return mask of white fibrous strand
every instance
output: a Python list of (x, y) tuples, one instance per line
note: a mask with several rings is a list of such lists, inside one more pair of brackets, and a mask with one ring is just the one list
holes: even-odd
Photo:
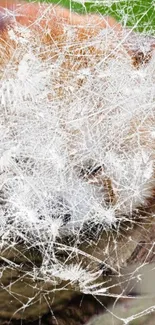
[[(1, 67), (0, 94), (0, 222), (1, 247), (2, 251), (8, 245), (15, 245), (19, 238), (23, 240), (28, 247), (36, 247), (42, 255), (43, 261), (37, 274), (44, 279), (57, 278), (73, 282), (77, 281), (81, 291), (85, 292), (89, 282), (92, 283), (101, 273), (94, 268), (94, 272), (74, 262), (70, 256), (82, 255), (81, 251), (77, 252), (79, 245), (83, 239), (81, 232), (93, 229), (94, 239), (98, 238), (97, 232), (101, 229), (107, 231), (113, 228), (117, 229), (117, 225), (123, 220), (131, 219), (137, 209), (145, 209), (152, 195), (155, 183), (154, 179), (155, 119), (155, 56), (153, 52), (149, 62), (138, 67), (133, 66), (131, 58), (126, 46), (129, 35), (131, 49), (134, 50), (134, 39), (128, 29), (118, 36), (110, 27), (94, 36), (81, 40), (77, 38), (77, 27), (71, 26), (64, 26), (64, 42), (56, 41), (44, 44), (39, 37), (34, 35), (30, 28), (26, 28), (17, 24), (8, 31), (8, 37), (13, 47), (12, 55), (8, 57), (1, 43), (0, 51), (2, 56), (6, 55), (5, 62)], [(139, 34), (139, 43), (142, 42), (143, 50), (147, 52), (149, 48), (149, 40), (145, 42)], [(74, 238), (73, 245), (61, 244), (64, 238), (69, 237)], [(59, 259), (59, 251), (67, 254), (67, 259), (71, 263)], [(91, 257), (84, 253), (84, 257), (91, 261)], [(43, 32), (48, 35), (48, 30)]]

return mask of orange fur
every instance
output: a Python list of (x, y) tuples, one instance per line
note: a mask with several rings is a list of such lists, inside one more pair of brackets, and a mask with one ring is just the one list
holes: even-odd
[[(130, 68), (130, 55), (132, 56), (132, 49), (130, 52), (130, 42), (124, 41), (122, 37), (123, 33), (121, 25), (116, 22), (114, 18), (95, 15), (87, 15), (85, 16), (72, 13), (68, 10), (56, 5), (51, 5), (35, 3), (28, 3), (20, 1), (6, 0), (1, 1), (0, 28), (1, 32), (0, 49), (0, 57), (1, 75), (9, 62), (13, 67), (10, 73), (17, 70), (18, 66), (27, 50), (27, 44), (32, 45), (31, 50), (37, 53), (37, 57), (48, 61), (49, 65), (59, 59), (60, 69), (52, 74), (55, 83), (51, 86), (52, 90), (47, 96), (49, 101), (54, 98), (65, 98), (74, 95), (85, 82), (87, 78), (87, 75), (80, 76), (80, 70), (88, 68), (88, 73), (92, 73), (97, 80), (100, 73), (100, 66), (96, 72), (95, 67), (106, 58), (113, 57), (121, 63), (125, 60), (124, 71), (124, 76), (126, 73), (126, 68)], [(128, 147), (132, 148), (134, 143), (136, 148), (137, 140), (136, 133), (137, 127), (141, 122), (134, 118), (134, 122), (131, 121), (130, 126), (129, 137), (126, 136), (125, 140), (122, 145), (128, 151)], [(138, 127), (147, 135), (142, 135), (141, 143), (143, 147), (151, 147), (154, 151), (154, 145), (150, 144), (148, 138), (147, 128), (153, 122), (148, 119), (147, 126)], [(104, 185), (103, 187), (108, 188), (110, 200), (113, 195), (112, 184), (107, 177), (104, 181), (96, 179), (95, 183)], [(110, 29), (109, 37), (103, 36), (99, 33), (105, 28)], [(15, 28), (24, 26), (29, 27), (23, 29), (30, 31), (30, 36), (25, 35), (22, 28)], [(74, 152), (74, 142), (71, 136), (70, 150)], [(74, 81), (72, 72), (78, 71), (78, 78)], [(13, 31), (16, 35), (8, 34), (9, 26), (13, 27)], [(99, 98), (98, 106), (99, 110), (102, 108), (102, 103)], [(98, 117), (102, 121), (103, 118), (102, 113), (102, 109)], [(66, 30), (74, 36), (68, 37)], [(129, 86), (123, 91), (130, 92)], [(102, 78), (104, 79), (109, 78), (110, 74)], [(148, 53), (144, 53), (144, 60), (146, 58)], [(132, 84), (132, 77), (130, 79), (129, 85)], [(150, 191), (148, 191), (146, 196), (150, 196)], [(126, 102), (126, 97), (123, 92), (124, 99)], [(116, 85), (118, 81), (119, 73), (118, 73)], [(72, 83), (74, 82), (74, 86), (72, 91)], [(139, 63), (144, 64), (145, 60)], [(63, 59), (61, 56), (61, 51), (63, 54)], [(76, 141), (76, 131), (74, 135)], [(149, 55), (151, 50), (151, 44), (150, 46)], [(106, 69), (105, 65), (102, 69)]]
[[(65, 69), (72, 69), (76, 70), (81, 67), (86, 67), (88, 63), (87, 55), (103, 55), (103, 50), (85, 43), (82, 50), (81, 42), (85, 42), (90, 38), (95, 37), (103, 30), (107, 28), (112, 30), (114, 34), (114, 41), (111, 39), (105, 46), (107, 52), (107, 45), (110, 51), (113, 47), (113, 43), (116, 44), (122, 29), (121, 25), (112, 17), (106, 17), (93, 14), (84, 15), (80, 15), (76, 13), (73, 13), (66, 9), (58, 5), (34, 3), (28, 3), (24, 1), (10, 0), (2, 0), (0, 3), (0, 21), (1, 51), (1, 66), (5, 65), (13, 54), (17, 44), (12, 40), (8, 34), (8, 30), (11, 29), (15, 30), (17, 25), (20, 27), (25, 26), (28, 30), (32, 32), (32, 39), (40, 39), (40, 44), (49, 45), (56, 43), (59, 48), (63, 48), (68, 40), (68, 35), (66, 32), (66, 28), (73, 27), (74, 39), (74, 49), (70, 47), (72, 53), (71, 57), (66, 57), (65, 65)], [(35, 41), (31, 39), (31, 43)], [(45, 54), (41, 53), (42, 57)]]
[[(4, 0), (0, 2), (1, 11), (4, 9), (8, 9), (16, 14), (16, 21), (22, 25), (29, 26), (31, 25), (31, 28), (38, 28), (38, 26), (41, 28), (47, 27), (51, 30), (55, 31), (56, 37), (58, 34), (63, 32), (62, 27), (63, 24), (73, 25), (83, 29), (85, 28), (88, 34), (96, 33), (100, 30), (109, 26), (110, 27), (117, 31), (121, 31), (121, 24), (117, 23), (115, 19), (111, 17), (104, 17), (97, 15), (93, 14), (87, 15), (80, 15), (75, 13), (71, 13), (68, 9), (63, 8), (57, 5), (53, 5), (34, 3), (25, 3), (24, 1), (8, 0)], [(39, 25), (33, 24), (39, 19)]]

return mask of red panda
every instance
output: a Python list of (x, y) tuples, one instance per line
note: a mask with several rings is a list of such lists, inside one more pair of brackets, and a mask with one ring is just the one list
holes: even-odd
[[(155, 92), (154, 81), (155, 71), (154, 40), (125, 29), (113, 18), (94, 14), (79, 15), (57, 5), (1, 0), (0, 5), (0, 204), (0, 222), (2, 238), (1, 243), (5, 251), (13, 237), (13, 248), (20, 237), (26, 244), (26, 249), (35, 247), (42, 257), (40, 269), (34, 267), (31, 272), (32, 279), (43, 277), (46, 281), (57, 278), (79, 285), (79, 290), (85, 293), (93, 289), (92, 281), (97, 279), (96, 264), (108, 263), (115, 269), (125, 260), (124, 253), (128, 244), (137, 241), (128, 236), (128, 231), (126, 227), (125, 245), (121, 243), (122, 251), (116, 243), (120, 222), (152, 214), (155, 183), (154, 167), (155, 155), (155, 108), (154, 104)], [(96, 244), (91, 257), (87, 235), (90, 234), (91, 241), (98, 241), (101, 230), (115, 231), (114, 249), (109, 247), (111, 235), (103, 246), (105, 237), (101, 238), (101, 246)], [(34, 309), (31, 299), (21, 308), (20, 299), (16, 299), (20, 303), (13, 310), (21, 315), (28, 305)], [(86, 237), (88, 253), (77, 249)], [(83, 269), (81, 261), (88, 254), (88, 266)], [(58, 257), (64, 251), (67, 262)], [(60, 244), (67, 238), (67, 244)], [(9, 255), (5, 261), (9, 264)], [(2, 313), (5, 307), (3, 303)]]
[[(0, 60), (1, 86), (0, 98), (3, 118), (8, 114), (14, 119), (19, 113), (16, 123), (26, 114), (25, 121), (28, 130), (32, 121), (31, 114), (35, 108), (36, 119), (32, 127), (37, 133), (31, 136), (28, 143), (25, 137), (30, 136), (30, 132), (24, 135), (23, 142), (19, 156), (29, 149), (29, 143), (39, 136), (35, 129), (40, 124), (35, 124), (37, 119), (44, 118), (45, 111), (39, 112), (39, 105), (45, 106), (45, 110), (51, 104), (47, 114), (54, 114), (51, 123), (56, 119), (56, 124), (60, 133), (57, 137), (58, 145), (53, 144), (50, 155), (53, 177), (57, 176), (55, 188), (50, 190), (48, 195), (53, 195), (55, 199), (48, 199), (47, 206), (55, 205), (54, 200), (58, 202), (58, 209), (62, 210), (64, 201), (64, 216), (71, 214), (71, 222), (74, 230), (79, 223), (78, 217), (82, 218), (82, 223), (92, 220), (110, 225), (115, 223), (119, 215), (131, 215), (140, 206), (147, 206), (153, 194), (154, 182), (154, 126), (154, 121), (152, 103), (148, 114), (146, 102), (146, 96), (151, 101), (150, 88), (146, 77), (147, 69), (142, 61), (142, 69), (137, 71), (131, 62), (132, 53), (136, 51), (136, 41), (142, 37), (134, 35), (131, 30), (124, 30), (114, 18), (91, 14), (87, 15), (79, 15), (57, 5), (53, 5), (9, 0), (1, 1), (0, 12)], [(8, 131), (16, 143), (22, 138), (23, 132), (17, 136), (20, 126), (12, 133), (8, 124)], [(154, 42), (147, 40), (146, 53), (150, 55)], [(57, 167), (62, 168), (63, 179), (61, 187)], [(2, 169), (7, 170), (12, 167), (5, 166), (3, 158)], [(4, 142), (4, 151), (8, 151), (9, 146)], [(32, 110), (26, 112), (27, 106), (32, 106)], [(53, 128), (51, 139), (56, 136)], [(23, 167), (26, 173), (30, 167)], [(71, 195), (75, 198), (69, 203)], [(69, 186), (68, 179), (73, 180)], [(50, 130), (44, 139), (50, 135)], [(45, 158), (45, 173), (47, 167)], [(37, 211), (43, 209), (38, 206)], [(48, 146), (48, 140), (44, 147)], [(38, 157), (40, 150), (34, 159)], [(31, 167), (37, 165), (33, 163)]]

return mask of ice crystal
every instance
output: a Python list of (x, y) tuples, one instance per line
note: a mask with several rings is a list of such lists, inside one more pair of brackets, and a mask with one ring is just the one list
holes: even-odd
[[(144, 53), (151, 51), (150, 40), (140, 35), (135, 36), (130, 30), (126, 29), (119, 35), (110, 27), (96, 35), (81, 40), (77, 40), (77, 26), (64, 26), (64, 39), (45, 44), (38, 36), (34, 37), (32, 29), (17, 25), (7, 33), (13, 48), (10, 58), (1, 44), (1, 55), (6, 55), (5, 64), (1, 64), (0, 97), (0, 215), (1, 252), (9, 245), (16, 245), (21, 238), (28, 247), (36, 248), (42, 254), (42, 264), (37, 272), (39, 277), (46, 279), (58, 278), (65, 281), (78, 282), (81, 291), (88, 292), (87, 286), (102, 274), (96, 270), (96, 264), (102, 261), (77, 248), (85, 238), (82, 233), (92, 232), (94, 241), (98, 238), (101, 229), (107, 231), (117, 227), (122, 220), (132, 219), (135, 212), (148, 206), (153, 192), (154, 182), (155, 86), (155, 56), (153, 52), (148, 62), (142, 64), (137, 68), (132, 63), (130, 51), (136, 51), (137, 39), (141, 45), (140, 51)], [(82, 256), (82, 261), (86, 259), (88, 265), (85, 269), (78, 261), (77, 255)], [(62, 252), (67, 255), (65, 262), (58, 255)], [(92, 287), (91, 292), (102, 293), (96, 287)], [(66, 244), (65, 238), (71, 237), (71, 243)], [(43, 32), (48, 36), (48, 30)], [(102, 288), (103, 293), (107, 290)]]

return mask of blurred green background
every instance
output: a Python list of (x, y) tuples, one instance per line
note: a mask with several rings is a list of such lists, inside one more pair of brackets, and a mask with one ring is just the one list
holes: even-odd
[[(93, 12), (98, 12), (105, 15), (110, 15), (114, 17), (118, 20), (125, 26), (134, 26), (135, 30), (138, 30), (142, 32), (146, 32), (150, 34), (155, 34), (155, 0), (97, 0), (93, 0), (89, 1), (85, 0), (47, 0), (46, 2), (54, 3), (58, 3), (62, 5), (80, 13)], [(44, 1), (41, 0), (40, 2)]]

